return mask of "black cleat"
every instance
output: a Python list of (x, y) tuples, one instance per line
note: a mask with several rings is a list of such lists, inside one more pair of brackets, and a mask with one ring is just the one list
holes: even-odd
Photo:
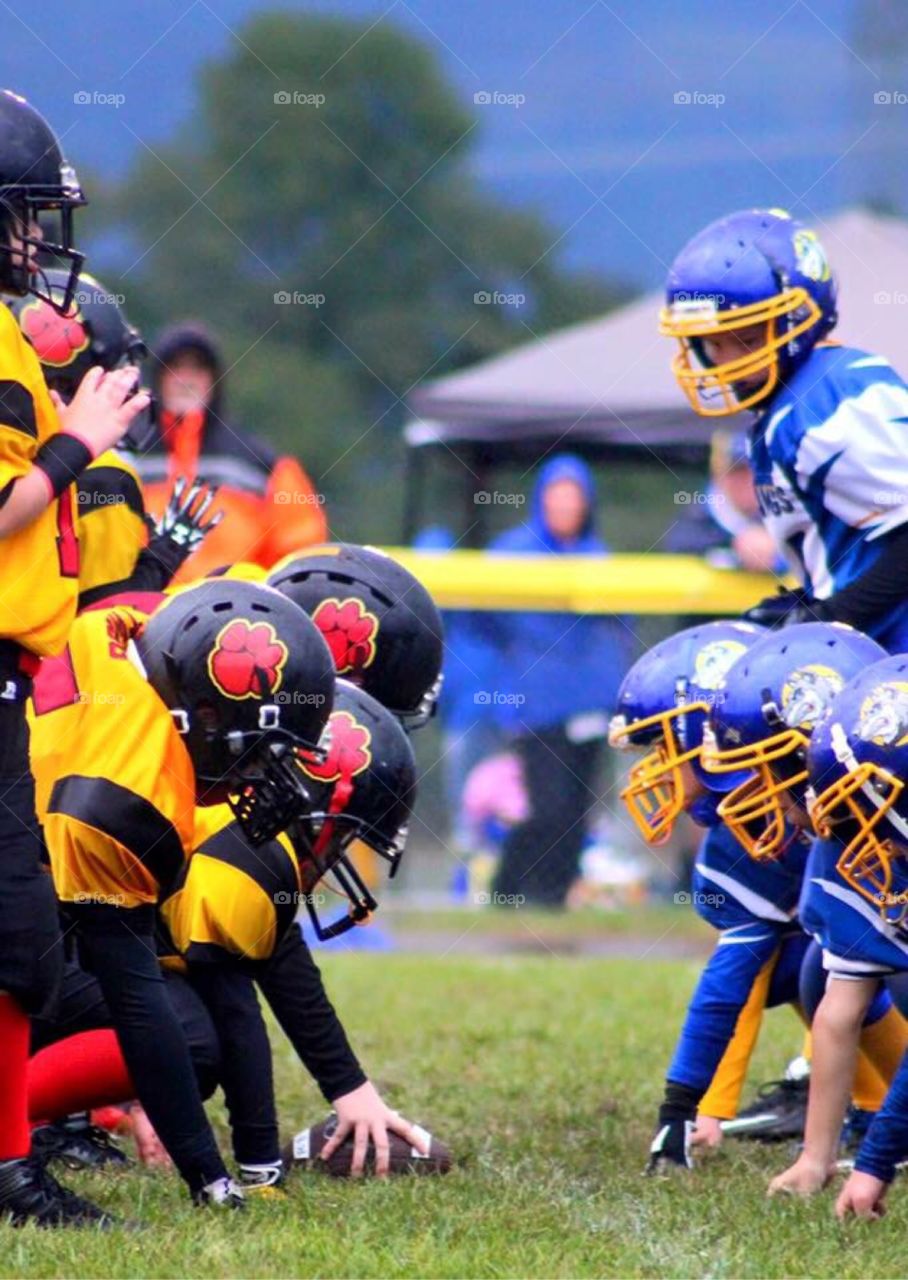
[(84, 1113), (56, 1123), (38, 1126), (32, 1131), (32, 1154), (45, 1163), (57, 1159), (68, 1168), (75, 1170), (95, 1170), (126, 1167), (131, 1163), (127, 1156), (107, 1131), (90, 1123), (88, 1115)]
[(73, 1226), (107, 1230), (115, 1225), (114, 1219), (91, 1202), (62, 1187), (37, 1158), (0, 1161), (0, 1219), (5, 1218), (13, 1225), (18, 1226), (31, 1222), (41, 1227)]
[(810, 1078), (778, 1080), (759, 1086), (757, 1101), (740, 1111), (735, 1119), (722, 1122), (723, 1135), (767, 1142), (789, 1141), (803, 1138)]

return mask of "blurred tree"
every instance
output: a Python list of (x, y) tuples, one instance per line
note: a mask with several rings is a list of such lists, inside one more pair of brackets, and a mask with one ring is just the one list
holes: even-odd
[[(625, 290), (560, 270), (549, 251), (558, 236), (531, 214), (504, 209), (476, 186), (467, 166), (478, 120), (462, 106), (427, 47), (387, 23), (368, 25), (319, 16), (276, 13), (256, 17), (240, 32), (235, 54), (204, 69), (197, 116), (166, 146), (146, 147), (134, 171), (110, 202), (91, 261), (111, 287), (124, 291), (132, 314), (148, 331), (185, 314), (207, 319), (222, 335), (232, 364), (227, 393), (237, 415), (284, 447), (298, 451), (330, 496), (334, 528), (346, 537), (394, 537), (398, 531), (401, 399), (415, 382), (490, 355), (535, 333), (600, 312), (627, 295)], [(502, 304), (482, 299), (497, 292), (511, 298)]]

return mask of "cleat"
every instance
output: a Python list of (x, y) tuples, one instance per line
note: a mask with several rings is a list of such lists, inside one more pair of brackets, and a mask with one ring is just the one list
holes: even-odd
[(91, 1124), (86, 1115), (81, 1114), (56, 1123), (37, 1126), (32, 1133), (32, 1152), (35, 1157), (45, 1163), (56, 1160), (73, 1170), (89, 1169), (94, 1170), (126, 1167), (131, 1162), (115, 1140), (106, 1130)]
[(244, 1189), (230, 1177), (223, 1177), (201, 1188), (202, 1189), (192, 1195), (193, 1203), (199, 1207), (211, 1206), (235, 1210), (244, 1209), (246, 1205)]
[(115, 1225), (115, 1219), (89, 1201), (62, 1187), (38, 1158), (31, 1157), (0, 1162), (0, 1217), (4, 1217), (15, 1227), (31, 1222), (40, 1227), (72, 1226), (107, 1230)]
[(803, 1137), (807, 1106), (809, 1078), (799, 1079), (785, 1079), (767, 1083), (759, 1088), (757, 1100), (748, 1107), (741, 1110), (735, 1119), (722, 1121), (721, 1125), (724, 1136), (751, 1139), (764, 1142), (786, 1141)]

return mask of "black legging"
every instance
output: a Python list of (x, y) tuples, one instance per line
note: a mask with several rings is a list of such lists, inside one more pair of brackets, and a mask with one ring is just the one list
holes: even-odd
[(184, 1031), (168, 995), (155, 951), (153, 907), (145, 906), (127, 909), (104, 904), (67, 904), (67, 913), (78, 929), (81, 955), (98, 979), (138, 1097), (174, 1163), (193, 1193), (228, 1174), (203, 1107)]
[[(47, 1046), (83, 1032), (112, 1028), (112, 1019), (97, 978), (83, 969), (73, 960), (66, 964), (56, 1016), (52, 1019), (41, 1017), (32, 1019), (30, 1053), (34, 1055)], [(201, 1097), (205, 1101), (213, 1095), (220, 1081), (221, 1069), (221, 1047), (212, 1017), (198, 993), (183, 975), (174, 971), (164, 971), (167, 997), (175, 1011), (188, 1045)]]
[(505, 839), (501, 862), (493, 884), (493, 891), (499, 895), (523, 895), (527, 902), (555, 906), (563, 904), (567, 891), (578, 873), (581, 853), (586, 833), (586, 817), (597, 798), (591, 790), (602, 740), (571, 742), (561, 726), (522, 736), (514, 745), (523, 765), (525, 784), (531, 807), (530, 817), (510, 831)]

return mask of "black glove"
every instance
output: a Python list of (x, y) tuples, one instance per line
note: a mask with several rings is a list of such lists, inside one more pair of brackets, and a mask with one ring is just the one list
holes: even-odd
[(773, 629), (777, 629), (805, 622), (833, 620), (826, 601), (813, 599), (805, 589), (788, 590), (780, 588), (776, 595), (768, 597), (743, 613), (744, 620)]
[(691, 1153), (691, 1140), (695, 1125), (695, 1120), (676, 1118), (661, 1120), (651, 1145), (649, 1156), (644, 1172), (650, 1176), (670, 1171), (694, 1169)]

